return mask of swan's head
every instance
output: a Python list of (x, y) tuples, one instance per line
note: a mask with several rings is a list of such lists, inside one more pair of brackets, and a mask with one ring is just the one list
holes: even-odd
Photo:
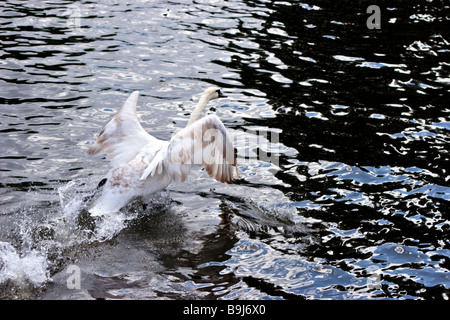
[(206, 106), (209, 101), (215, 99), (226, 97), (221, 91), (218, 87), (208, 87), (203, 93), (194, 111), (191, 116), (187, 125), (188, 126), (190, 125), (199, 119), (201, 113)]
[(204, 96), (208, 101), (211, 100), (219, 98), (224, 98), (226, 97), (221, 91), (218, 87), (209, 87), (203, 92), (202, 96)]

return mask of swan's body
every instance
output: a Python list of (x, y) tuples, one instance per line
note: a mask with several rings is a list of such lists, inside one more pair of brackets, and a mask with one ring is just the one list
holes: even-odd
[(93, 217), (118, 211), (129, 202), (138, 196), (145, 198), (164, 189), (173, 181), (181, 182), (185, 180), (194, 165), (203, 165), (210, 176), (221, 182), (232, 183), (234, 171), (237, 175), (235, 152), (230, 138), (223, 124), (217, 116), (210, 115), (198, 120), (202, 111), (210, 100), (223, 97), (219, 89), (213, 87), (205, 90), (189, 120), (187, 127), (181, 130), (168, 141), (162, 141), (148, 134), (142, 127), (136, 115), (137, 100), (139, 95), (138, 90), (132, 93), (110, 122), (103, 128), (94, 145), (89, 148), (86, 154), (93, 155), (105, 152), (111, 163), (111, 170), (107, 173), (101, 195), (89, 211)]

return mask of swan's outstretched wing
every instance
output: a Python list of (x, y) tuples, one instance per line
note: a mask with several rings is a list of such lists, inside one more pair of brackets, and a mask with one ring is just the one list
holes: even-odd
[(225, 127), (218, 117), (214, 115), (209, 115), (197, 121), (193, 124), (179, 131), (171, 140), (167, 147), (159, 152), (141, 176), (141, 180), (146, 179), (149, 175), (152, 176), (156, 173), (161, 173), (164, 169), (173, 180), (181, 182), (185, 180), (192, 166), (197, 165), (203, 165), (210, 176), (221, 182), (228, 183), (232, 183), (234, 171), (237, 175), (236, 164), (236, 156), (232, 142)]
[(101, 153), (107, 153), (107, 159), (111, 161), (111, 167), (117, 167), (123, 165), (135, 157), (141, 151), (143, 147), (151, 143), (158, 145), (159, 140), (148, 134), (142, 127), (136, 115), (136, 109), (139, 92), (134, 90), (112, 119), (103, 129), (100, 133), (94, 145), (89, 148), (87, 152), (88, 155), (95, 155)]

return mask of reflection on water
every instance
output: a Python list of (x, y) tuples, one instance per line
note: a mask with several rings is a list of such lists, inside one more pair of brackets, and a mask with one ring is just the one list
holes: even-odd
[[(368, 0), (351, 6), (331, 1), (232, 1), (163, 2), (159, 1), (75, 1), (10, 1), (1, 4), (0, 91), (1, 133), (0, 290), (1, 298), (74, 299), (184, 299), (374, 299), (401, 298), (448, 299), (450, 291), (449, 211), (450, 189), (447, 168), (450, 124), (448, 102), (450, 40), (444, 27), (449, 7), (442, 1), (381, 4), (381, 29), (366, 28)], [(139, 114), (144, 127), (158, 138), (167, 139), (186, 123), (200, 92), (210, 84), (219, 85), (229, 97), (204, 113), (217, 113), (233, 136), (238, 151), (240, 179), (231, 187), (212, 181), (202, 170), (196, 170), (185, 184), (173, 184), (167, 192), (156, 196), (146, 210), (137, 200), (116, 215), (96, 221), (88, 216), (85, 201), (108, 169), (107, 161), (83, 155), (96, 136), (131, 91), (140, 89)], [(67, 288), (67, 267), (73, 263), (81, 269), (81, 290)], [(267, 132), (263, 147), (255, 136), (257, 132)], [(278, 141), (265, 141), (276, 136)]]

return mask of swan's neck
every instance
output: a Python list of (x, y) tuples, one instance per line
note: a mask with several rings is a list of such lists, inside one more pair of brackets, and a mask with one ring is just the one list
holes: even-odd
[(200, 116), (203, 110), (206, 106), (210, 99), (206, 95), (202, 95), (191, 116), (188, 122), (187, 126), (188, 126), (192, 124), (199, 119)]

